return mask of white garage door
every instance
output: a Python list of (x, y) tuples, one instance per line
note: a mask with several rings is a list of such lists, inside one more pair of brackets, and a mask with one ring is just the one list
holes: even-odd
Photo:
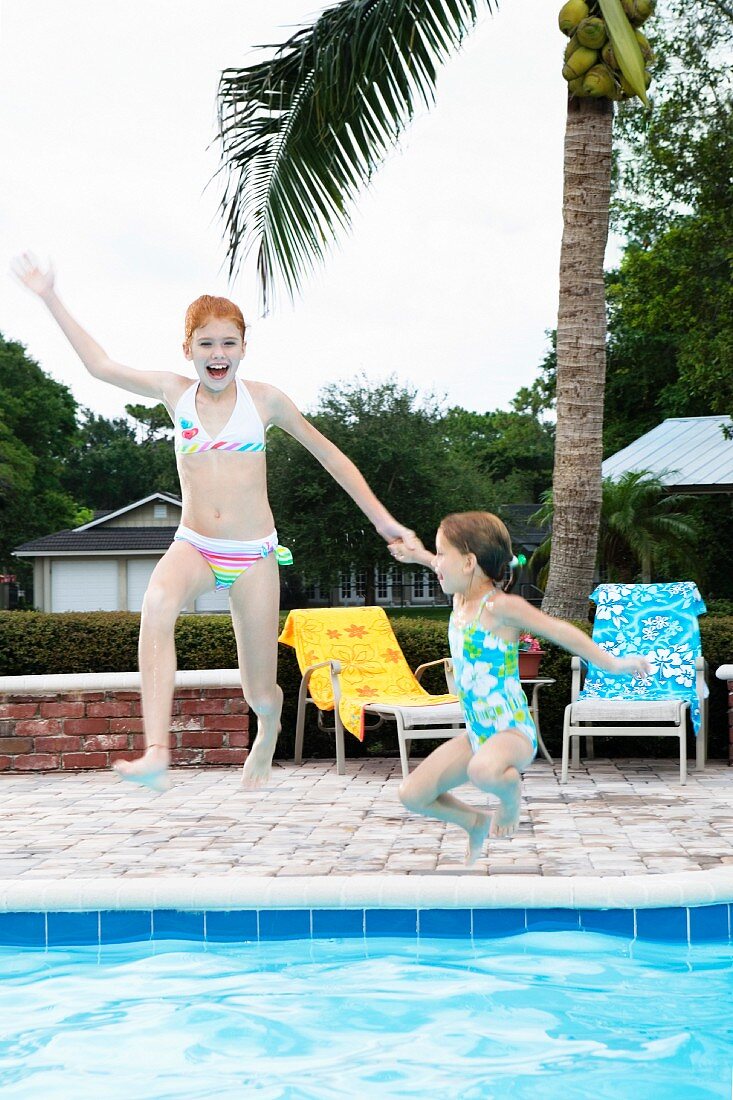
[(153, 571), (159, 559), (129, 559), (127, 563), (127, 611), (141, 612), (143, 598)]
[(195, 602), (195, 611), (198, 613), (206, 613), (220, 611), (229, 611), (229, 605), (228, 589), (216, 589), (205, 593), (198, 597)]
[(116, 559), (95, 561), (52, 561), (51, 566), (51, 607), (53, 612), (106, 610), (111, 611), (118, 610), (118, 565)]

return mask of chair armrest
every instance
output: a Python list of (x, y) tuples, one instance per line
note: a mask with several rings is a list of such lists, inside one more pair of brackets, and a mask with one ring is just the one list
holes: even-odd
[(696, 683), (696, 689), (701, 705), (708, 696), (709, 692), (707, 681), (708, 666), (707, 662), (703, 656), (698, 656), (695, 660), (695, 667), (696, 673), (695, 677)]
[(453, 663), (450, 657), (443, 658), (422, 664), (416, 669), (414, 674), (417, 681), (420, 682), (423, 674), (426, 669), (440, 665), (443, 665), (446, 682), (448, 688), (451, 693), (455, 693), (455, 682), (453, 674)]

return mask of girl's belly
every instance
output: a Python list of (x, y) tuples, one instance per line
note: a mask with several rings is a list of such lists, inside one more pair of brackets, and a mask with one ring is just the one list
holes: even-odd
[(267, 497), (265, 454), (213, 453), (209, 451), (198, 454), (178, 456), (178, 469), (181, 486), (183, 506), (182, 524), (206, 537), (233, 540), (248, 540), (266, 537), (274, 530), (274, 521)]

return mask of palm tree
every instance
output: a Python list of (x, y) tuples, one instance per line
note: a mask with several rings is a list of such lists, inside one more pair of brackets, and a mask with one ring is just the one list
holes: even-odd
[[(660, 562), (678, 564), (689, 571), (689, 552), (695, 541), (696, 530), (693, 518), (683, 513), (690, 497), (668, 492), (661, 477), (648, 471), (629, 471), (616, 480), (605, 478), (602, 483), (602, 496), (597, 553), (597, 568), (601, 576), (607, 580), (632, 581), (638, 578), (643, 583), (649, 583)], [(546, 527), (552, 526), (553, 532), (537, 550), (530, 561), (534, 570), (544, 570), (549, 557), (554, 533), (554, 498), (551, 490), (543, 495), (542, 506), (530, 520)], [(582, 618), (587, 616), (584, 608)]]
[[(235, 273), (242, 258), (255, 248), (263, 306), (267, 310), (276, 277), (292, 294), (338, 234), (349, 226), (349, 207), (395, 143), (412, 116), (418, 99), (430, 105), (434, 98), (437, 66), (454, 53), (477, 21), (480, 8), (494, 10), (497, 0), (340, 0), (308, 27), (301, 28), (266, 61), (222, 73), (219, 94), (220, 133), (227, 179), (221, 208), (228, 229), (230, 273)], [(570, 617), (582, 614), (593, 573), (601, 495), (601, 452), (606, 326), (603, 269), (610, 199), (612, 103), (606, 98), (590, 98), (578, 88), (568, 96), (557, 353), (558, 424), (555, 465), (555, 535), (547, 601), (550, 612)], [(619, 0), (589, 0), (621, 23), (634, 39)]]

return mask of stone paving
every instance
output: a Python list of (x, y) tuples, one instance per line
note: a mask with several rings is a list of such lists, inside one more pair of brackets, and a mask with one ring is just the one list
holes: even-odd
[[(458, 828), (408, 814), (398, 802), (399, 764), (393, 759), (347, 760), (347, 776), (339, 777), (331, 761), (312, 761), (301, 766), (277, 762), (269, 789), (255, 793), (241, 790), (238, 768), (175, 770), (171, 791), (159, 796), (121, 782), (109, 773), (2, 775), (0, 783), (4, 813), (0, 827), (0, 880), (29, 879), (218, 875), (311, 876), (366, 874), (612, 876), (701, 870), (733, 863), (733, 769), (714, 761), (702, 773), (691, 770), (686, 788), (679, 785), (676, 761), (596, 760), (573, 774), (568, 785), (559, 785), (559, 767), (537, 760), (525, 778), (521, 826), (515, 837), (487, 842), (485, 857), (469, 870), (461, 867), (465, 836)], [(487, 802), (474, 788), (465, 787), (460, 794), (477, 807)]]

